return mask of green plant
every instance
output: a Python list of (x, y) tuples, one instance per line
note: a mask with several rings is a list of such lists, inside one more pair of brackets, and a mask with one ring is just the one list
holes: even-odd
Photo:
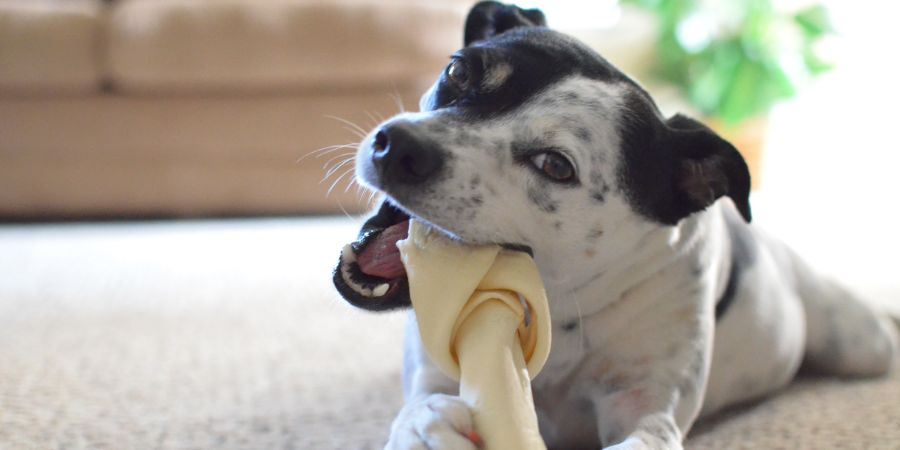
[(766, 112), (776, 101), (794, 96), (798, 88), (814, 76), (830, 69), (831, 65), (817, 54), (816, 45), (821, 38), (833, 31), (826, 9), (819, 4), (798, 12), (787, 13), (777, 10), (769, 0), (745, 0), (722, 2), (695, 0), (622, 0), (623, 3), (636, 5), (652, 12), (658, 17), (660, 27), (656, 59), (652, 75), (678, 87), (687, 100), (702, 113), (719, 119), (729, 126), (735, 126), (745, 120)]

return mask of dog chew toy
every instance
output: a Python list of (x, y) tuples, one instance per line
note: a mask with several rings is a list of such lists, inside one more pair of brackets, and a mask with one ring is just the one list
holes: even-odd
[(409, 282), (410, 296), (424, 347), (432, 360), (446, 374), (460, 382), (460, 396), (472, 409), (475, 428), (487, 450), (518, 450), (547, 449), (540, 435), (531, 390), (531, 380), (541, 370), (549, 355), (551, 332), (548, 302), (536, 265), (530, 256), (523, 252), (507, 250), (497, 245), (471, 246), (455, 242), (415, 220), (410, 220), (409, 237), (397, 243)]

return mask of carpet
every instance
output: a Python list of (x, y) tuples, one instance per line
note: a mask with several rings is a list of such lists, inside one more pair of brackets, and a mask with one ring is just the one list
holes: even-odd
[[(0, 449), (377, 449), (383, 446), (391, 419), (401, 405), (400, 376), (403, 313), (371, 314), (356, 311), (339, 301), (330, 284), (330, 271), (342, 244), (355, 235), (357, 224), (347, 219), (270, 219), (256, 220), (21, 226), (0, 226)], [(900, 370), (887, 378), (858, 381), (804, 378), (776, 397), (726, 414), (697, 426), (687, 441), (688, 449), (900, 449)]]

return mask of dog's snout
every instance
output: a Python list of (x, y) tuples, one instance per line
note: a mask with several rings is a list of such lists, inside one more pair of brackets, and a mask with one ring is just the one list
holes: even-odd
[(437, 173), (443, 164), (443, 155), (441, 150), (434, 145), (430, 145), (426, 140), (416, 137), (412, 130), (403, 124), (386, 125), (376, 133), (372, 142), (372, 160), (383, 182), (410, 185), (421, 184)]

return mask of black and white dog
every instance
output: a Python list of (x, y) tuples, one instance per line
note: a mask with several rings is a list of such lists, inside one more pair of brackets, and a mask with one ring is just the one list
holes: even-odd
[[(640, 449), (678, 448), (696, 418), (735, 404), (764, 396), (788, 384), (800, 367), (838, 376), (877, 376), (889, 371), (897, 357), (897, 333), (891, 321), (830, 280), (821, 278), (782, 244), (752, 226), (749, 199), (750, 178), (746, 164), (735, 148), (702, 124), (681, 115), (665, 119), (645, 91), (589, 48), (568, 36), (547, 29), (541, 12), (485, 1), (471, 10), (465, 27), (465, 47), (453, 55), (445, 71), (421, 101), (421, 113), (403, 113), (382, 124), (363, 141), (357, 153), (357, 177), (362, 184), (386, 194), (386, 201), (364, 226), (357, 241), (344, 247), (334, 280), (339, 291), (351, 304), (374, 311), (409, 305), (405, 274), (394, 243), (405, 236), (407, 220), (412, 216), (466, 243), (499, 243), (533, 253), (550, 300), (554, 334), (550, 360), (533, 384), (542, 434), (550, 448), (593, 448)], [(392, 426), (388, 449), (474, 449), (470, 411), (455, 395), (456, 384), (439, 372), (423, 353), (411, 313), (405, 354), (405, 405)]]

